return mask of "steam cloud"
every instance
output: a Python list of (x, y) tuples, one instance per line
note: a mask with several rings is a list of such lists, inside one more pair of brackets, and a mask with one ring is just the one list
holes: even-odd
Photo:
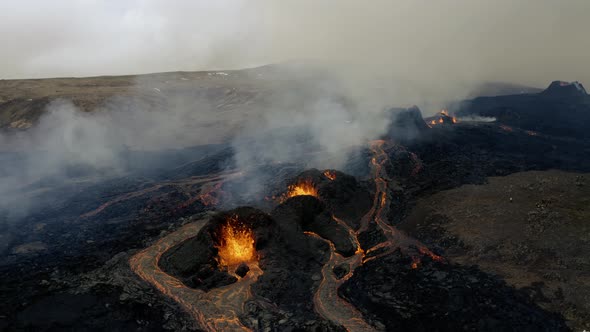
[[(207, 97), (182, 92), (172, 93), (154, 92), (154, 82), (140, 78), (135, 87), (138, 91), (153, 91), (158, 98), (141, 96), (113, 97), (92, 112), (83, 112), (69, 100), (59, 99), (50, 103), (36, 125), (26, 131), (0, 133), (0, 157), (4, 160), (0, 167), (0, 211), (7, 208), (16, 218), (27, 213), (29, 206), (38, 202), (27, 194), (43, 188), (49, 182), (55, 186), (77, 177), (85, 181), (105, 179), (124, 175), (126, 170), (127, 152), (131, 150), (151, 150), (174, 149), (203, 144), (219, 142), (222, 131), (227, 131), (232, 122), (240, 121), (240, 113), (235, 114), (229, 122), (221, 120)], [(87, 177), (100, 177), (95, 179)]]
[[(302, 77), (297, 65), (277, 74), (282, 81), (281, 90), (252, 107), (238, 105), (224, 120), (215, 104), (215, 98), (200, 98), (181, 92), (162, 96), (158, 105), (132, 101), (110, 100), (99, 113), (82, 114), (68, 101), (54, 102), (37, 127), (22, 135), (0, 137), (0, 146), (22, 151), (17, 164), (3, 167), (0, 197), (8, 197), (24, 184), (43, 177), (60, 175), (72, 164), (115, 173), (121, 169), (121, 151), (128, 149), (153, 149), (188, 146), (207, 143), (213, 136), (215, 141), (231, 139), (237, 165), (244, 168), (259, 164), (300, 160), (304, 151), (295, 143), (298, 135), (306, 134), (324, 155), (304, 160), (309, 167), (336, 168), (344, 162), (352, 147), (383, 132), (389, 122), (382, 111), (385, 107), (419, 105), (427, 114), (439, 110), (446, 102), (467, 96), (474, 83), (497, 80), (542, 86), (555, 79), (590, 81), (590, 74), (581, 71), (590, 55), (586, 31), (590, 31), (590, 23), (585, 16), (590, 10), (590, 2), (583, 0), (561, 1), (541, 0), (477, 2), (466, 0), (423, 2), (410, 0), (361, 2), (349, 0), (333, 1), (260, 0), (180, 1), (135, 0), (122, 2), (29, 0), (0, 2), (0, 13), (11, 13), (0, 20), (0, 75), (5, 78), (105, 75), (185, 70), (231, 69), (301, 59), (328, 69), (330, 80), (312, 76)], [(154, 82), (140, 81), (137, 87), (154, 90)], [(278, 133), (269, 141), (268, 133)]]
[[(11, 219), (25, 216), (30, 206), (38, 204), (37, 197), (26, 197), (35, 188), (43, 188), (48, 180), (55, 185), (69, 181), (81, 174), (85, 177), (91, 176), (99, 180), (126, 175), (126, 154), (128, 150), (150, 150), (173, 149), (213, 143), (226, 143), (234, 148), (233, 167), (249, 172), (259, 166), (277, 163), (297, 163), (306, 167), (329, 168), (342, 168), (351, 153), (368, 140), (379, 136), (386, 128), (389, 118), (383, 110), (384, 106), (372, 99), (356, 96), (337, 78), (326, 72), (311, 70), (306, 66), (294, 65), (282, 65), (254, 71), (242, 80), (257, 82), (255, 93), (228, 109), (221, 108), (242, 92), (226, 87), (204, 87), (205, 93), (197, 88), (167, 89), (150, 76), (140, 76), (136, 83), (137, 95), (113, 97), (92, 112), (83, 112), (68, 100), (56, 100), (50, 103), (37, 125), (26, 131), (0, 135), (0, 146), (10, 162), (0, 167), (0, 208), (11, 210)], [(241, 191), (246, 195), (259, 195), (264, 178), (252, 176), (249, 185)], [(216, 74), (231, 82), (240, 74), (223, 72)], [(17, 157), (10, 155), (5, 151), (13, 151)], [(181, 75), (172, 76), (182, 80)]]

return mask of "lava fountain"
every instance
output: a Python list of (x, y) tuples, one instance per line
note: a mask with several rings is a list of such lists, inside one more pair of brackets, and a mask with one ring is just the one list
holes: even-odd
[(228, 268), (228, 272), (233, 271), (231, 267), (248, 262), (249, 270), (245, 276), (240, 278), (234, 283), (205, 291), (188, 287), (175, 277), (168, 274), (160, 268), (159, 261), (163, 254), (171, 248), (198, 235), (201, 228), (208, 220), (188, 224), (176, 231), (162, 238), (155, 244), (134, 255), (130, 260), (130, 267), (138, 276), (181, 305), (198, 323), (204, 331), (252, 331), (239, 318), (245, 312), (244, 305), (252, 296), (251, 287), (263, 273), (258, 264), (258, 256), (255, 249), (255, 239), (252, 229), (240, 221), (237, 215), (230, 215), (218, 229), (217, 237), (218, 261), (220, 266)]
[(219, 244), (216, 246), (218, 250), (218, 263), (224, 267), (232, 267), (244, 263), (252, 262), (257, 260), (254, 237), (251, 229), (240, 222), (237, 215), (229, 217), (226, 224), (222, 225), (219, 234)]
[(315, 186), (312, 180), (308, 178), (298, 180), (295, 184), (293, 184), (288, 186), (287, 192), (279, 197), (279, 203), (283, 203), (288, 199), (292, 197), (299, 196), (313, 196), (319, 199), (319, 195)]
[(335, 180), (337, 176), (335, 171), (331, 170), (325, 170), (323, 173), (324, 176), (330, 180), (333, 181)]

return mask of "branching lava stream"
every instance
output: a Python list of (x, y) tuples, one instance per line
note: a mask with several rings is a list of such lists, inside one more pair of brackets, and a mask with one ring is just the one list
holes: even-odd
[[(316, 311), (324, 318), (344, 327), (348, 331), (375, 331), (374, 327), (365, 322), (360, 312), (352, 305), (338, 295), (338, 287), (352, 276), (356, 268), (366, 262), (399, 249), (411, 252), (413, 259), (412, 267), (417, 268), (420, 262), (418, 257), (423, 254), (431, 256), (434, 260), (443, 260), (440, 256), (434, 254), (418, 241), (407, 236), (385, 222), (389, 206), (387, 202), (389, 193), (388, 188), (389, 178), (384, 166), (390, 160), (384, 149), (385, 141), (378, 140), (370, 142), (370, 147), (373, 154), (371, 161), (371, 174), (375, 183), (375, 194), (372, 206), (368, 213), (362, 218), (360, 228), (355, 231), (344, 222), (333, 216), (336, 221), (347, 229), (357, 249), (354, 255), (346, 258), (337, 253), (333, 243), (320, 237), (316, 234), (307, 232), (308, 235), (321, 238), (330, 245), (330, 258), (322, 269), (322, 280), (314, 296), (314, 303)], [(361, 247), (358, 240), (358, 236), (369, 228), (373, 222), (383, 233), (387, 237), (385, 241), (369, 249), (365, 252)], [(342, 264), (349, 265), (348, 273), (338, 280), (334, 273), (333, 268)], [(381, 253), (377, 255), (369, 256), (372, 252), (383, 249)]]
[[(353, 275), (355, 269), (365, 263), (399, 249), (413, 257), (412, 268), (419, 268), (421, 255), (428, 255), (435, 260), (443, 260), (417, 241), (407, 236), (386, 222), (389, 206), (388, 201), (390, 194), (388, 187), (389, 178), (384, 166), (390, 161), (384, 148), (387, 142), (380, 140), (370, 142), (370, 148), (373, 154), (370, 163), (371, 175), (375, 184), (375, 194), (371, 208), (363, 217), (357, 230), (352, 229), (348, 224), (333, 215), (333, 219), (347, 230), (351, 241), (357, 247), (353, 256), (345, 257), (337, 252), (333, 243), (314, 233), (306, 232), (307, 235), (319, 238), (329, 244), (330, 254), (329, 260), (322, 268), (322, 279), (313, 298), (315, 309), (320, 316), (350, 331), (373, 331), (377, 329), (367, 323), (358, 309), (338, 295), (338, 288)], [(214, 289), (207, 292), (187, 287), (177, 279), (165, 273), (159, 268), (158, 263), (163, 253), (172, 247), (196, 235), (205, 222), (189, 224), (161, 239), (154, 245), (136, 254), (130, 261), (131, 268), (135, 273), (183, 306), (200, 324), (202, 328), (211, 331), (249, 331), (241, 322), (239, 316), (244, 310), (243, 305), (251, 296), (250, 286), (264, 273), (259, 267), (251, 231), (240, 226), (236, 216), (236, 221), (229, 217), (228, 222), (221, 230), (223, 240), (219, 244), (219, 265), (228, 267), (229, 271), (242, 262), (248, 263), (250, 270), (245, 277), (232, 284)], [(280, 203), (290, 197), (301, 195), (319, 196), (311, 180), (305, 179), (288, 187), (288, 192), (281, 197)], [(360, 246), (359, 235), (373, 226), (381, 231), (387, 240), (365, 250)], [(334, 272), (334, 267), (345, 267), (347, 273), (339, 279)], [(325, 171), (324, 176), (333, 181), (336, 173)]]

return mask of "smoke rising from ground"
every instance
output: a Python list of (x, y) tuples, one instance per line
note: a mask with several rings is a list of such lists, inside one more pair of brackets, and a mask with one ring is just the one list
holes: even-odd
[[(33, 127), (25, 131), (13, 131), (0, 135), (0, 148), (17, 153), (17, 158), (4, 154), (11, 162), (0, 167), (0, 187), (1, 207), (10, 209), (12, 214), (22, 215), (39, 202), (33, 197), (23, 197), (24, 193), (34, 192), (36, 188), (45, 188), (48, 183), (59, 185), (79, 181), (107, 179), (128, 174), (127, 159), (129, 150), (150, 150), (175, 149), (213, 143), (226, 143), (236, 152), (233, 161), (224, 166), (246, 171), (255, 171), (261, 166), (280, 163), (296, 163), (304, 167), (342, 168), (351, 154), (384, 132), (389, 120), (381, 101), (356, 95), (336, 77), (326, 72), (299, 65), (282, 65), (259, 69), (246, 73), (220, 72), (204, 75), (188, 86), (174, 85), (170, 87), (151, 76), (137, 77), (134, 94), (109, 98), (90, 112), (83, 112), (67, 99), (56, 99), (48, 105), (43, 115)], [(251, 177), (248, 188), (243, 188), (243, 194), (260, 195), (264, 178)], [(182, 75), (172, 75), (166, 81), (186, 82)], [(251, 82), (249, 86), (230, 87), (237, 81)]]
[[(63, 101), (52, 104), (38, 126), (20, 137), (0, 137), (0, 145), (25, 148), (24, 164), (13, 169), (15, 175), (0, 185), (0, 191), (11, 194), (17, 185), (42, 177), (58, 175), (71, 164), (118, 172), (121, 167), (121, 153), (127, 149), (160, 149), (203, 144), (222, 132), (236, 150), (235, 162), (241, 169), (269, 163), (299, 161), (310, 167), (339, 168), (354, 148), (384, 132), (389, 120), (382, 111), (389, 106), (419, 105), (427, 116), (442, 108), (445, 103), (468, 96), (475, 83), (486, 81), (509, 81), (543, 87), (554, 79), (590, 81), (590, 74), (582, 71), (590, 54), (587, 41), (589, 2), (584, 0), (561, 2), (541, 0), (475, 2), (468, 0), (453, 0), (430, 2), (405, 0), (364, 2), (348, 0), (305, 1), (237, 0), (203, 1), (180, 1), (133, 0), (123, 2), (30, 0), (0, 2), (0, 46), (0, 76), (6, 78), (107, 75), (168, 71), (241, 68), (264, 64), (297, 61), (320, 66), (330, 74), (306, 74), (296, 65), (276, 74), (282, 85), (251, 106), (237, 104), (231, 113), (224, 114), (234, 125), (222, 127), (217, 97), (198, 98), (185, 91), (170, 93), (163, 91), (156, 104), (133, 100), (109, 100), (100, 112), (81, 115), (71, 103)], [(296, 142), (305, 135), (320, 154), (315, 156)], [(137, 82), (140, 89), (159, 92), (160, 86), (149, 80)]]
[[(17, 217), (24, 215), (39, 200), (34, 197), (37, 193), (43, 194), (45, 188), (72, 184), (72, 180), (82, 183), (103, 180), (126, 175), (128, 171), (129, 151), (160, 151), (166, 149), (177, 149), (210, 143), (220, 143), (224, 134), (226, 139), (232, 123), (241, 120), (239, 112), (228, 121), (221, 119), (212, 104), (217, 100), (185, 92), (160, 90), (154, 81), (139, 78), (135, 88), (139, 91), (148, 91), (148, 95), (115, 96), (106, 100), (91, 112), (83, 112), (68, 99), (57, 99), (48, 104), (42, 116), (33, 127), (25, 131), (8, 131), (0, 133), (0, 156), (3, 160), (0, 169), (0, 210), (7, 209)], [(144, 165), (155, 169), (160, 165)]]

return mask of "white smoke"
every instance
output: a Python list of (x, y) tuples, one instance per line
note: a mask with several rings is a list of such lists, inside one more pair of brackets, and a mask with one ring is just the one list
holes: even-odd
[(470, 116), (463, 117), (459, 117), (458, 120), (462, 122), (495, 122), (497, 118), (493, 117), (486, 117), (474, 115), (470, 115)]

